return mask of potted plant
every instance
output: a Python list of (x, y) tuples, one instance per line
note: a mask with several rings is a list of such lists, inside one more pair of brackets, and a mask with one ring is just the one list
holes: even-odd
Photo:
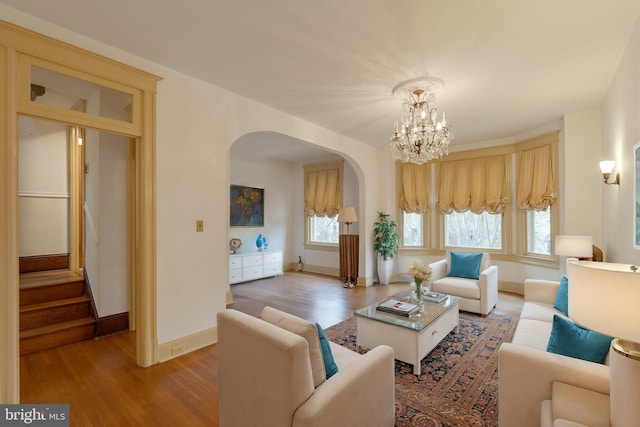
[(396, 224), (394, 220), (389, 219), (389, 215), (379, 210), (378, 215), (378, 221), (374, 223), (374, 250), (378, 255), (378, 263), (377, 267), (379, 283), (388, 285), (390, 280), (393, 267), (393, 257), (397, 254), (399, 242), (399, 236), (396, 231)]

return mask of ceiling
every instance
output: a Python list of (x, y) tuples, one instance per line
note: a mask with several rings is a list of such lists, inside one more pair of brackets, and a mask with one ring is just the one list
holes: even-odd
[(640, 12), (640, 0), (480, 0), (339, 0), (312, 1), (304, 0), (187, 0), (115, 0), (90, 2), (85, 0), (0, 0), (7, 6), (258, 101), (374, 146), (386, 145), (400, 110), (400, 100), (390, 92), (401, 81), (430, 74), (446, 81), (436, 100), (439, 110), (445, 111), (456, 137), (453, 144), (465, 144), (512, 137), (563, 118), (563, 114), (601, 106)]

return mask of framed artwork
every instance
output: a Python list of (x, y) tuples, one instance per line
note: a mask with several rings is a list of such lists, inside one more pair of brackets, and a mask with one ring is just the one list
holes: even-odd
[(230, 190), (230, 227), (264, 227), (264, 189), (237, 185), (231, 185)]
[(640, 142), (635, 145), (633, 149), (634, 151), (633, 155), (634, 163), (634, 234), (634, 248), (640, 250)]

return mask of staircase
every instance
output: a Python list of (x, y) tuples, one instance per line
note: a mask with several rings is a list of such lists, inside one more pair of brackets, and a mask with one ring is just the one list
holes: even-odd
[(87, 295), (84, 278), (81, 274), (67, 270), (57, 270), (20, 274), (20, 354), (24, 355), (61, 346), (72, 343), (93, 338), (95, 334), (95, 320), (91, 315), (90, 299)]

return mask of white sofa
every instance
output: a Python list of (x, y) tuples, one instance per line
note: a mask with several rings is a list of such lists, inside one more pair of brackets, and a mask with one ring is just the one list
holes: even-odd
[(519, 427), (601, 425), (602, 419), (607, 420), (609, 414), (586, 414), (576, 414), (578, 406), (572, 408), (570, 401), (584, 401), (583, 396), (598, 396), (593, 400), (602, 405), (604, 400), (608, 402), (609, 388), (609, 365), (601, 364), (546, 352), (547, 346), (551, 332), (554, 314), (563, 315), (553, 307), (560, 282), (528, 279), (524, 285), (524, 304), (518, 325), (511, 343), (502, 343), (499, 352), (499, 427)]
[(387, 346), (379, 346), (362, 355), (331, 342), (330, 346), (339, 371), (326, 380), (321, 347), (318, 339), (316, 325), (287, 313), (266, 307), (259, 319), (235, 310), (228, 310), (218, 313), (218, 345), (219, 422), (221, 427), (272, 426), (341, 426), (348, 427), (393, 426), (395, 421), (395, 379), (393, 350)]
[(447, 251), (446, 258), (430, 264), (429, 266), (432, 270), (431, 283), (430, 282), (431, 291), (453, 295), (463, 298), (458, 309), (479, 314), (484, 318), (496, 306), (498, 299), (498, 266), (491, 266), (490, 253), (483, 253), (480, 268), (479, 280), (447, 276), (450, 270), (450, 251)]

